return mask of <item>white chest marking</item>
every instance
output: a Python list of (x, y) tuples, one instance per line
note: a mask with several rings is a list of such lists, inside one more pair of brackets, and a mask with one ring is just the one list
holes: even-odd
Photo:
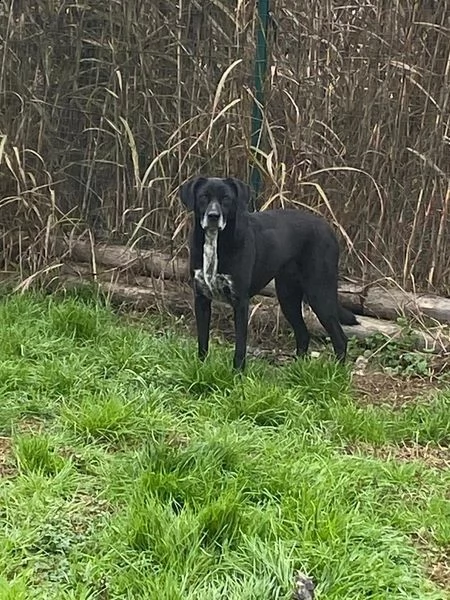
[(218, 260), (217, 251), (218, 229), (207, 229), (205, 232), (205, 238), (203, 250), (203, 275), (207, 286), (211, 288), (214, 284), (217, 274)]
[(203, 294), (212, 300), (213, 298), (231, 303), (234, 298), (234, 293), (233, 282), (230, 276), (226, 274), (217, 273), (218, 265), (217, 247), (218, 229), (207, 229), (205, 232), (205, 240), (203, 250), (203, 269), (199, 269), (195, 270), (194, 275), (195, 283)]

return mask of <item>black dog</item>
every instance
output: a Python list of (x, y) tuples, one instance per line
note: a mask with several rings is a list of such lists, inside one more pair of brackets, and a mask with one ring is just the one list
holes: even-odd
[(241, 369), (245, 367), (249, 302), (250, 298), (259, 292), (274, 278), (277, 295), (283, 314), (294, 329), (298, 356), (306, 353), (310, 337), (303, 319), (301, 302), (305, 298), (330, 336), (337, 358), (343, 362), (346, 356), (347, 340), (340, 323), (351, 325), (357, 324), (356, 316), (339, 305), (337, 294), (339, 249), (336, 237), (331, 227), (323, 218), (298, 210), (270, 210), (252, 213), (248, 211), (250, 189), (246, 184), (235, 178), (213, 178), (197, 177), (183, 184), (180, 190), (181, 200), (190, 211), (194, 211), (194, 221), (190, 250), (190, 268), (194, 283), (195, 305), (199, 357), (204, 358), (208, 350), (211, 309), (211, 299), (216, 298), (227, 302), (234, 308), (235, 336), (234, 368)]

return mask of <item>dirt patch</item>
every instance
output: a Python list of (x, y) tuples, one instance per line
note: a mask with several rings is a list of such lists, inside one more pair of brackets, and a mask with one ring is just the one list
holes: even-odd
[(437, 382), (432, 382), (416, 378), (410, 379), (399, 377), (395, 377), (383, 372), (373, 371), (369, 371), (362, 373), (355, 372), (352, 377), (353, 387), (355, 391), (356, 399), (360, 404), (365, 405), (371, 404), (376, 405), (388, 405), (394, 408), (400, 408), (405, 405), (417, 401), (418, 398), (423, 399), (435, 393), (444, 387)]
[(70, 520), (71, 522), (72, 530), (78, 535), (86, 535), (93, 527), (97, 520), (112, 512), (112, 508), (106, 499), (89, 495), (85, 493), (78, 493), (74, 499), (74, 503), (77, 507), (77, 510), (72, 512)]
[(432, 581), (442, 589), (446, 591), (450, 591), (450, 547), (439, 548), (434, 545), (422, 535), (417, 535), (413, 537), (413, 542), (420, 552), (425, 558), (426, 569), (429, 577)]
[(450, 557), (446, 556), (445, 560), (436, 558), (429, 563), (428, 568), (430, 579), (445, 590), (450, 591)]
[(171, 431), (166, 433), (165, 439), (165, 443), (169, 446), (173, 448), (187, 448), (190, 442), (190, 438), (187, 435), (179, 433), (175, 431)]
[(44, 428), (44, 422), (40, 419), (36, 417), (31, 416), (27, 416), (18, 421), (15, 427), (16, 431), (20, 433), (41, 433)]
[(346, 449), (347, 454), (368, 456), (384, 460), (396, 460), (402, 462), (410, 462), (419, 461), (423, 463), (428, 467), (441, 470), (445, 470), (450, 469), (450, 448), (434, 445), (422, 445), (415, 443), (409, 444), (375, 446), (363, 443), (359, 443), (356, 445), (349, 445)]
[(0, 478), (12, 477), (17, 474), (17, 470), (12, 451), (12, 443), (11, 438), (2, 436), (0, 438)]

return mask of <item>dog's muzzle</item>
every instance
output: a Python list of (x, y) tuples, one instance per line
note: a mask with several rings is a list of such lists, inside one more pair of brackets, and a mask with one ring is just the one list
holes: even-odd
[(201, 221), (201, 225), (203, 229), (213, 229), (217, 228), (220, 230), (224, 230), (226, 223), (220, 204), (214, 200), (209, 203)]

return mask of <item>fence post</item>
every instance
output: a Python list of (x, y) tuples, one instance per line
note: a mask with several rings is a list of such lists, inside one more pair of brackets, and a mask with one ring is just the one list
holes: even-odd
[[(254, 73), (255, 83), (255, 98), (253, 104), (252, 122), (251, 131), (251, 145), (254, 153), (255, 159), (258, 159), (258, 151), (261, 143), (264, 105), (264, 86), (267, 68), (267, 38), (270, 10), (270, 0), (258, 0), (257, 5), (257, 27), (255, 69)], [(253, 164), (251, 171), (251, 183), (254, 193), (254, 208), (261, 190), (262, 179), (260, 170), (256, 164)]]

